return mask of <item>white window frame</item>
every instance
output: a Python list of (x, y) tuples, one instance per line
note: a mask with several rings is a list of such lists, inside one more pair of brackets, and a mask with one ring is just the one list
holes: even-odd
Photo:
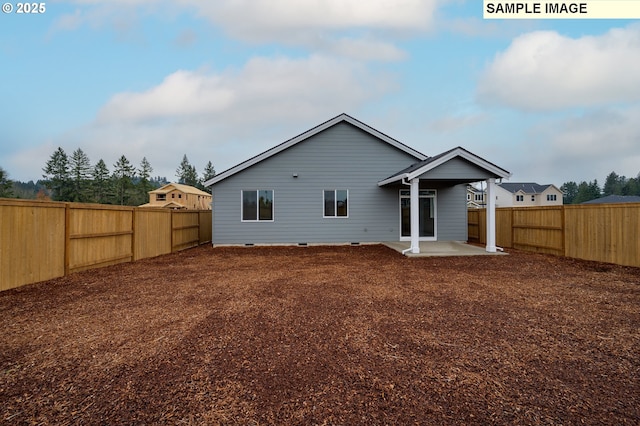
[[(275, 221), (275, 191), (268, 189), (262, 189), (254, 190), (248, 189), (250, 190), (241, 190), (240, 197), (240, 214), (241, 222), (252, 223), (266, 223)], [(272, 219), (268, 220), (260, 219), (259, 204), (259, 191), (270, 191), (272, 194)], [(256, 192), (256, 219), (246, 220), (244, 218), (244, 192)]]
[(522, 195), (518, 194), (517, 196), (516, 194), (516, 202), (523, 202), (524, 200), (524, 195)]
[[(348, 219), (350, 214), (350, 203), (351, 205), (349, 190), (347, 189), (323, 189), (322, 192), (322, 212), (323, 218), (330, 219)], [(338, 202), (337, 191), (346, 191), (347, 195), (347, 212), (346, 216), (337, 216), (338, 209), (337, 202)], [(330, 216), (325, 216), (325, 191), (334, 191), (334, 215)]]

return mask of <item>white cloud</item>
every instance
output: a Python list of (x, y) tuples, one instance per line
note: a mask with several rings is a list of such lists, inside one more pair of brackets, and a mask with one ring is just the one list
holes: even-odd
[(576, 39), (563, 36), (553, 31), (537, 31), (517, 37), (506, 50), (496, 55), (480, 78), (477, 93), (481, 102), (502, 104), (524, 110), (550, 110), (574, 107), (585, 107), (640, 100), (640, 25), (632, 25), (623, 29), (613, 29), (601, 36), (586, 36)]
[(122, 93), (114, 95), (98, 114), (98, 123), (139, 122), (168, 119), (173, 120), (187, 119), (192, 120), (206, 118), (225, 122), (247, 120), (269, 121), (273, 117), (289, 117), (301, 114), (307, 116), (330, 110), (335, 112), (337, 108), (347, 109), (383, 94), (392, 88), (390, 77), (380, 74), (373, 74), (365, 67), (355, 62), (316, 55), (301, 59), (256, 57), (248, 61), (242, 69), (236, 71), (230, 70), (220, 73), (212, 73), (205, 71), (178, 71), (168, 76), (159, 85), (141, 93)]
[[(211, 160), (219, 171), (232, 166), (342, 112), (350, 112), (384, 95), (395, 87), (393, 77), (377, 72), (373, 72), (357, 62), (314, 55), (301, 59), (259, 57), (251, 59), (240, 69), (231, 69), (221, 72), (180, 70), (168, 76), (156, 86), (142, 92), (128, 92), (114, 95), (98, 113), (94, 123), (61, 136), (65, 150), (81, 146), (95, 162), (102, 157), (110, 166), (120, 154), (137, 164), (145, 154), (158, 174), (172, 179), (180, 159), (185, 153), (200, 173), (206, 161)], [(91, 141), (91, 148), (86, 147), (86, 141)]]
[(425, 31), (433, 27), (434, 16), (438, 4), (447, 0), (296, 0), (219, 0), (208, 2), (197, 0), (180, 0), (176, 1), (158, 0), (72, 0), (79, 8), (72, 14), (62, 16), (54, 24), (51, 31), (73, 30), (84, 24), (96, 29), (106, 25), (130, 38), (130, 33), (135, 29), (136, 15), (141, 13), (176, 16), (184, 10), (206, 19), (231, 37), (255, 44), (278, 43), (305, 48), (313, 52), (338, 55), (359, 60), (397, 61), (406, 58), (405, 52), (387, 40), (396, 40), (412, 33)]
[(432, 0), (246, 0), (220, 0), (213, 2), (202, 2), (198, 0), (181, 0), (182, 4), (190, 5), (198, 9), (199, 13), (218, 25), (222, 26), (229, 33), (244, 39), (256, 41), (289, 39), (293, 34), (321, 31), (349, 30), (355, 28), (373, 28), (383, 30), (424, 30), (430, 26), (438, 0)]
[(595, 179), (602, 183), (611, 170), (628, 177), (636, 176), (640, 170), (640, 104), (626, 109), (618, 108), (601, 109), (584, 114), (543, 120), (530, 129), (517, 149), (513, 149), (513, 157), (518, 162), (515, 168), (520, 176), (525, 175), (534, 180), (544, 180), (553, 177), (552, 183), (559, 185), (567, 181), (589, 181)]

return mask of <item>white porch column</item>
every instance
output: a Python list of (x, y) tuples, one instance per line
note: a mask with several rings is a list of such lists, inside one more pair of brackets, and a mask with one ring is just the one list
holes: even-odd
[(496, 204), (495, 199), (496, 195), (495, 188), (495, 178), (491, 178), (487, 180), (486, 198), (486, 251), (493, 253), (497, 252), (496, 243), (496, 233), (495, 212)]
[(411, 253), (420, 253), (419, 240), (419, 178), (415, 178), (410, 181), (411, 184), (410, 189), (410, 211), (411, 233)]

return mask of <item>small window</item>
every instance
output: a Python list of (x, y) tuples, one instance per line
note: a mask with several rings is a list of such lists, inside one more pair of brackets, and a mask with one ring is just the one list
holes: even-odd
[(173, 196), (170, 198), (175, 198), (175, 193), (170, 194)]
[(179, 198), (181, 199), (182, 198), (182, 194), (179, 194), (178, 197)]
[(156, 200), (159, 201), (165, 201), (166, 199), (166, 194), (156, 194)]
[(519, 202), (523, 202), (524, 200), (524, 196), (522, 195), (516, 195), (516, 201)]
[(531, 197), (531, 201), (534, 202), (535, 200), (535, 195), (532, 195)]
[(483, 197), (484, 198), (482, 193), (478, 194), (475, 194), (475, 201), (483, 201)]
[(273, 208), (273, 190), (252, 190), (246, 191), (242, 190), (242, 221), (274, 221)]
[(324, 198), (324, 217), (348, 217), (348, 190), (324, 190), (323, 194)]
[(556, 201), (557, 199), (557, 195), (555, 194), (547, 194), (547, 201)]

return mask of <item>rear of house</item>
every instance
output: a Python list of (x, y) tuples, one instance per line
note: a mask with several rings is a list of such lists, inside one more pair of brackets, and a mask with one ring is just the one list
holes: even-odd
[(356, 243), (409, 240), (411, 236), (411, 193), (415, 188), (421, 240), (467, 241), (466, 184), (470, 179), (478, 180), (495, 176), (491, 173), (457, 155), (415, 179), (420, 184), (412, 189), (404, 179), (408, 167), (430, 161), (428, 157), (347, 115), (343, 114), (220, 174), (204, 184), (213, 190), (213, 244), (277, 244)]

